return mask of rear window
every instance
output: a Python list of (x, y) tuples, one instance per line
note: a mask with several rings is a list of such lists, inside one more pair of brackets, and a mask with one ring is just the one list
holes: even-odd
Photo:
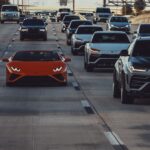
[(108, 8), (97, 8), (96, 11), (96, 13), (111, 13), (110, 9)]
[(59, 55), (54, 51), (34, 51), (36, 52), (32, 51), (27, 51), (25, 52), (20, 52), (16, 53), (14, 57), (13, 58), (14, 61), (59, 61), (60, 59)]
[(59, 12), (70, 12), (72, 10), (65, 8), (61, 8), (63, 9), (59, 9)]
[(143, 33), (150, 33), (150, 25), (141, 25), (140, 27), (140, 31), (138, 32)]
[(44, 26), (44, 21), (39, 19), (27, 19), (29, 20), (24, 20), (23, 23), (24, 26), (32, 25), (34, 26), (38, 25), (36, 26)]
[(78, 20), (81, 18), (78, 16), (66, 16), (62, 19), (65, 21)]
[(92, 25), (92, 22), (88, 21), (75, 21), (71, 23), (70, 28), (75, 28), (75, 29), (79, 27), (77, 26), (84, 25)]
[(132, 56), (137, 56), (150, 57), (150, 40), (147, 40), (143, 41), (138, 41), (136, 42), (134, 47)]
[(2, 11), (8, 12), (11, 11), (18, 11), (18, 7), (16, 6), (2, 6), (1, 12)]
[(112, 17), (110, 21), (113, 22), (128, 22), (127, 18), (123, 17)]
[(101, 34), (98, 33), (93, 36), (92, 43), (130, 43), (130, 42), (126, 34), (103, 34), (105, 33)]
[(104, 30), (100, 27), (79, 27), (77, 31), (77, 34), (92, 34), (97, 31), (102, 31)]

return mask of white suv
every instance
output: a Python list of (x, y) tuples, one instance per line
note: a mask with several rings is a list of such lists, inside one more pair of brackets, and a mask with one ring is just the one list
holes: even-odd
[(4, 23), (6, 21), (17, 21), (15, 22), (19, 23), (20, 15), (20, 13), (17, 5), (2, 5), (0, 14), (1, 16), (1, 23)]

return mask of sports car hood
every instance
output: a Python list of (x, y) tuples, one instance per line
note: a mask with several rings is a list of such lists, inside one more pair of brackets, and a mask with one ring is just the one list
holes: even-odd
[(111, 22), (111, 26), (112, 25), (119, 27), (126, 27), (124, 26), (128, 25), (130, 24), (128, 22)]
[(89, 42), (91, 40), (92, 34), (77, 34), (76, 33), (75, 38), (80, 39), (85, 42)]
[(110, 54), (120, 54), (121, 51), (128, 48), (130, 44), (131, 43), (90, 43), (90, 46), (91, 48), (99, 50), (101, 54), (107, 54), (105, 53)]
[(48, 75), (57, 73), (52, 70), (56, 69), (61, 67), (63, 68), (59, 71), (61, 72), (62, 70), (63, 72), (66, 67), (66, 64), (64, 62), (58, 61), (43, 61), (39, 62), (41, 61), (36, 62), (35, 60), (35, 62), (29, 61), (31, 62), (19, 61), (11, 61), (13, 62), (9, 62), (7, 65), (7, 66), (11, 71), (15, 73), (15, 71), (13, 71), (11, 67), (15, 68), (20, 69), (20, 73), (19, 71), (20, 74), (31, 75)]
[(131, 62), (131, 64), (135, 67), (143, 68), (150, 69), (150, 57), (143, 57), (137, 56), (139, 57), (130, 57), (129, 62)]

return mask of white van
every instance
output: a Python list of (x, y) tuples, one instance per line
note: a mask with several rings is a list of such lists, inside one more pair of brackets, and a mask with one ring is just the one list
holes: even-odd
[(104, 21), (104, 23), (107, 19), (108, 21), (108, 18), (112, 16), (112, 12), (111, 12), (110, 8), (102, 7), (98, 7), (97, 6), (96, 11), (94, 15), (94, 21), (97, 21), (95, 22), (100, 21)]
[(20, 15), (20, 13), (17, 5), (2, 5), (0, 15), (2, 25), (5, 21), (17, 21), (15, 22), (19, 23)]

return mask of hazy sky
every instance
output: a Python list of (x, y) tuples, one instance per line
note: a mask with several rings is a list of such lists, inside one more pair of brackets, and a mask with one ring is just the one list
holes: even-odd
[[(96, 8), (98, 6), (102, 6), (102, 1), (104, 0), (75, 0), (76, 4), (76, 9), (83, 8)], [(29, 1), (30, 4), (35, 5), (48, 6), (57, 8), (60, 7), (59, 4), (59, 0), (29, 0), (24, 0), (24, 3), (28, 3), (28, 1)], [(70, 4), (67, 6), (69, 7), (73, 6), (71, 4), (71, 1), (73, 0), (67, 0), (70, 1)], [(17, 0), (14, 0), (15, 3), (17, 3)], [(13, 2), (13, 0), (9, 0), (12, 2)], [(22, 1), (20, 0), (19, 0), (20, 2)]]

